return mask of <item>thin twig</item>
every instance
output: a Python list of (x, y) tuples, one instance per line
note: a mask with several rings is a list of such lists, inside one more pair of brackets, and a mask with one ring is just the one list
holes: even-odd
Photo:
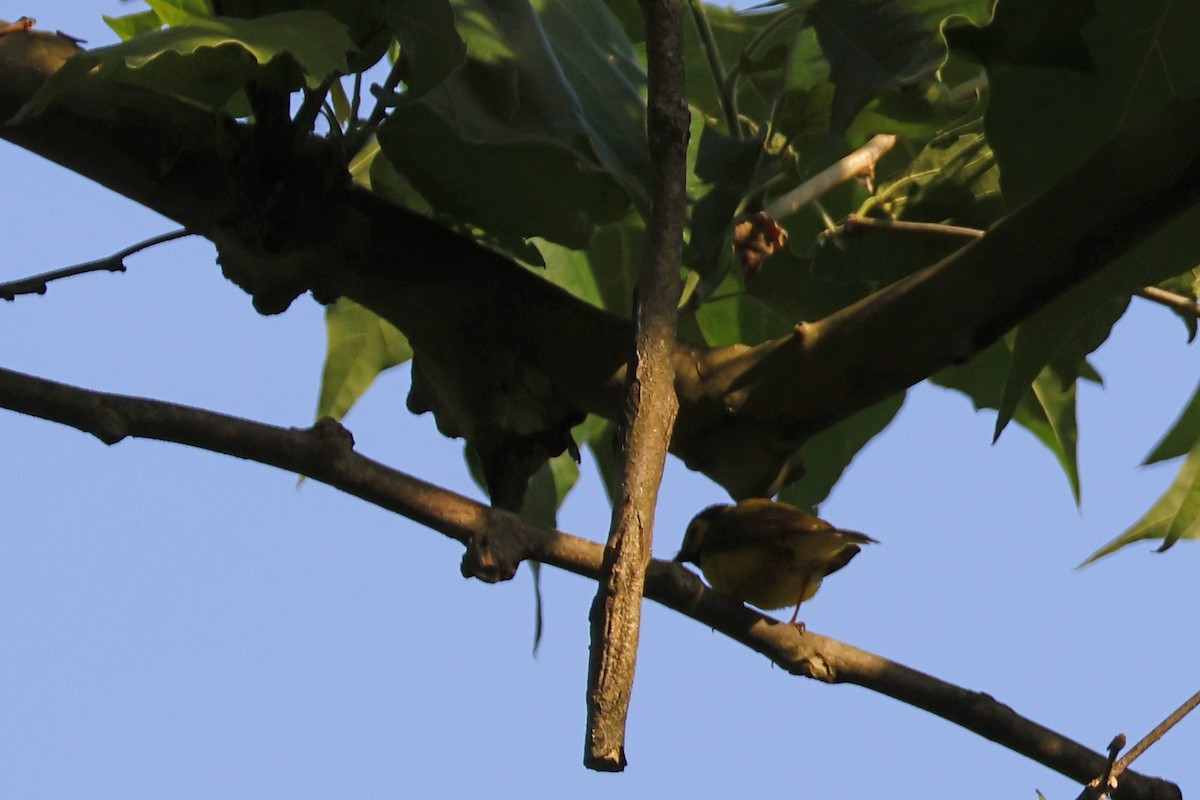
[(1200, 305), (1190, 298), (1155, 286), (1148, 286), (1138, 290), (1135, 294), (1143, 298), (1166, 307), (1185, 317), (1200, 318)]
[(191, 235), (193, 232), (185, 228), (169, 233), (150, 238), (104, 258), (0, 284), (0, 298), (12, 302), (16, 296), (28, 294), (45, 294), (49, 282), (88, 273), (104, 271), (113, 272), (123, 272), (127, 269), (122, 261), (129, 256), (153, 246)]
[[(843, 224), (836, 232), (848, 235), (871, 231), (892, 231), (955, 236), (974, 239), (984, 237), (986, 230), (938, 223), (920, 222), (871, 217), (850, 213)], [(1184, 317), (1200, 320), (1200, 306), (1192, 298), (1154, 286), (1146, 286), (1134, 292), (1137, 296), (1166, 307)]]
[(838, 232), (850, 235), (874, 229), (906, 232), (936, 234), (969, 238), (982, 238), (987, 231), (980, 229), (937, 223), (908, 221), (864, 216), (852, 213), (847, 216), (843, 225), (839, 227)]
[(1114, 777), (1114, 768), (1119, 752), (1125, 745), (1127, 741), (1125, 734), (1119, 732), (1111, 741), (1107, 749), (1107, 762), (1104, 771), (1101, 776), (1089, 782), (1078, 796), (1076, 800), (1098, 800), (1109, 795), (1111, 791), (1116, 785)]
[(737, 83), (741, 76), (741, 62), (750, 59), (761, 44), (784, 24), (797, 17), (803, 16), (807, 7), (801, 6), (787, 9), (762, 27), (743, 49), (740, 57), (729, 69), (723, 83), (719, 88), (721, 106), (728, 114), (732, 114), (733, 123), (728, 134), (740, 139), (742, 134), (737, 105)]
[(952, 105), (965, 105), (979, 99), (990, 88), (986, 72), (951, 88), (947, 94), (947, 100)]
[(729, 103), (723, 90), (726, 82), (726, 74), (721, 55), (705, 10), (702, 0), (688, 0), (690, 15), (694, 23), (711, 73), (713, 78), (728, 129), (732, 135), (738, 135), (733, 132), (740, 130), (736, 106)]
[(28, 31), (36, 25), (36, 20), (29, 17), (20, 17), (17, 21), (7, 24), (0, 28), (0, 37), (6, 36), (14, 33)]
[[(326, 419), (309, 429), (285, 428), (163, 401), (92, 391), (0, 368), (0, 408), (63, 424), (91, 434), (110, 445), (131, 437), (176, 443), (237, 457), (302, 475), (413, 520), (463, 544), (482, 535), (514, 543), (524, 556), (596, 581), (600, 575), (604, 546), (586, 539), (530, 525), (513, 514), (491, 508), (367, 458), (354, 450), (352, 437), (336, 422)], [(647, 573), (645, 596), (758, 652), (789, 673), (828, 682), (856, 684), (944, 718), (1082, 783), (1103, 772), (1106, 757), (1021, 716), (986, 694), (960, 688), (932, 676), (809, 630), (802, 636), (793, 627), (771, 619), (707, 588), (694, 574), (676, 564), (653, 561)], [(1179, 788), (1169, 782), (1127, 771), (1116, 796), (1124, 800), (1161, 800), (1180, 797)]]
[(1186, 701), (1134, 746), (1118, 761), (1113, 770), (1113, 778), (1118, 779), (1128, 766), (1195, 708), (1200, 705), (1200, 692), (1197, 692)]
[(881, 134), (874, 137), (864, 145), (787, 193), (773, 200), (764, 210), (772, 218), (778, 220), (794, 213), (834, 187), (846, 181), (873, 173), (876, 164), (880, 158), (895, 146), (898, 137), (888, 134)]
[(376, 99), (376, 104), (364, 126), (365, 135), (370, 136), (384, 120), (390, 107), (392, 107), (396, 88), (401, 81), (405, 64), (404, 57), (401, 53), (395, 60), (383, 84), (370, 86), (369, 90)]
[[(334, 81), (341, 78), (335, 75), (327, 78), (315, 89), (305, 88), (303, 93), (304, 99), (292, 122), (295, 142), (314, 131), (316, 120), (321, 112), (330, 89)], [(336, 122), (330, 127), (337, 127)]]

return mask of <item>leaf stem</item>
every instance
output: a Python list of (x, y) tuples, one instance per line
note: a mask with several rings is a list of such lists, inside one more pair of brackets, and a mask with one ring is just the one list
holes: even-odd
[(737, 81), (741, 76), (742, 64), (750, 59), (761, 44), (782, 26), (793, 19), (804, 15), (808, 8), (801, 6), (787, 9), (769, 22), (759, 31), (743, 49), (738, 60), (728, 71), (720, 88), (720, 101), (727, 114), (731, 114), (735, 123), (730, 126), (730, 135), (743, 139), (737, 108)]
[(731, 134), (740, 137), (740, 131), (735, 100), (731, 101), (723, 90), (727, 76), (714, 34), (703, 5), (703, 0), (688, 0), (688, 7), (713, 78), (727, 126)]

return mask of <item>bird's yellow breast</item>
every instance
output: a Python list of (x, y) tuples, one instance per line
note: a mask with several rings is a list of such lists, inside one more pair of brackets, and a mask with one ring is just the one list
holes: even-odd
[(820, 586), (824, 571), (816, 563), (789, 558), (787, 552), (775, 547), (746, 547), (703, 555), (700, 567), (710, 585), (719, 592), (739, 599), (764, 610), (785, 608), (812, 597)]

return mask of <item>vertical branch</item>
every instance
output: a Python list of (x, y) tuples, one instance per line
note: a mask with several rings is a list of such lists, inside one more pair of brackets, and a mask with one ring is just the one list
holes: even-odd
[(654, 511), (666, 456), (678, 408), (671, 357), (674, 346), (679, 301), (687, 143), (690, 119), (684, 90), (682, 0), (640, 0), (645, 21), (648, 68), (648, 141), (653, 167), (651, 212), (635, 304), (635, 340), (618, 441), (620, 479), (614, 498), (612, 523), (596, 597), (591, 608), (591, 646), (588, 681), (588, 725), (584, 764), (599, 771), (620, 771), (625, 765), (624, 732), (634, 673), (646, 566), (650, 558)]

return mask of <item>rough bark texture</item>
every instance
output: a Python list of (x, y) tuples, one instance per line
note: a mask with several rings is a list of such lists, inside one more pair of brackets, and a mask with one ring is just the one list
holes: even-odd
[(588, 720), (584, 765), (602, 771), (619, 771), (625, 767), (625, 726), (634, 679), (646, 566), (650, 559), (655, 509), (666, 458), (678, 410), (672, 354), (675, 348), (686, 193), (686, 162), (690, 117), (686, 102), (683, 60), (682, 0), (643, 0), (649, 72), (648, 129), (650, 153), (653, 164), (651, 211), (642, 270), (635, 305), (635, 342), (617, 441), (620, 474), (614, 495), (612, 523), (599, 585), (591, 611), (591, 646), (588, 681)]
[[(185, 444), (297, 472), (405, 516), (462, 543), (485, 538), (515, 563), (528, 558), (596, 580), (601, 576), (604, 546), (581, 538), (532, 526), (509, 512), (488, 507), (375, 462), (354, 451), (352, 438), (340, 425), (327, 420), (309, 429), (287, 429), (164, 402), (84, 390), (0, 368), (0, 407), (72, 426), (111, 445), (130, 436)], [(768, 658), (790, 673), (827, 682), (856, 684), (933, 713), (1084, 784), (1104, 771), (1107, 757), (1023, 717), (986, 694), (970, 691), (852, 646), (771, 619), (710, 590), (697, 576), (675, 563), (651, 561), (644, 595), (712, 628)], [(1119, 800), (1179, 800), (1181, 793), (1176, 784), (1127, 771), (1115, 796)]]
[[(0, 136), (104, 184), (206, 236), (217, 244), (224, 273), (251, 294), (259, 310), (278, 313), (305, 290), (326, 301), (345, 294), (389, 320), (410, 336), (426, 389), (416, 410), (433, 410), (443, 431), (479, 442), (507, 434), (494, 410), (515, 390), (525, 402), (535, 386), (538, 435), (551, 450), (580, 413), (590, 411), (615, 419), (621, 407), (631, 326), (542, 280), (500, 255), (347, 183), (343, 155), (319, 139), (306, 139), (284, 163), (264, 169), (248, 130), (230, 121), (129, 87), (87, 86), (41, 116), (0, 129)], [(768, 495), (798, 475), (792, 456), (806, 437), (982, 349), (1020, 321), (1091, 275), (1200, 200), (1200, 98), (1184, 100), (1119, 135), (1064, 181), (1021, 208), (966, 249), (821, 321), (799, 324), (794, 335), (755, 347), (708, 348), (679, 343), (672, 354), (680, 410), (671, 451), (739, 497)], [(31, 30), (0, 37), (0, 118), (11, 118), (46, 76), (76, 49), (64, 38)]]

